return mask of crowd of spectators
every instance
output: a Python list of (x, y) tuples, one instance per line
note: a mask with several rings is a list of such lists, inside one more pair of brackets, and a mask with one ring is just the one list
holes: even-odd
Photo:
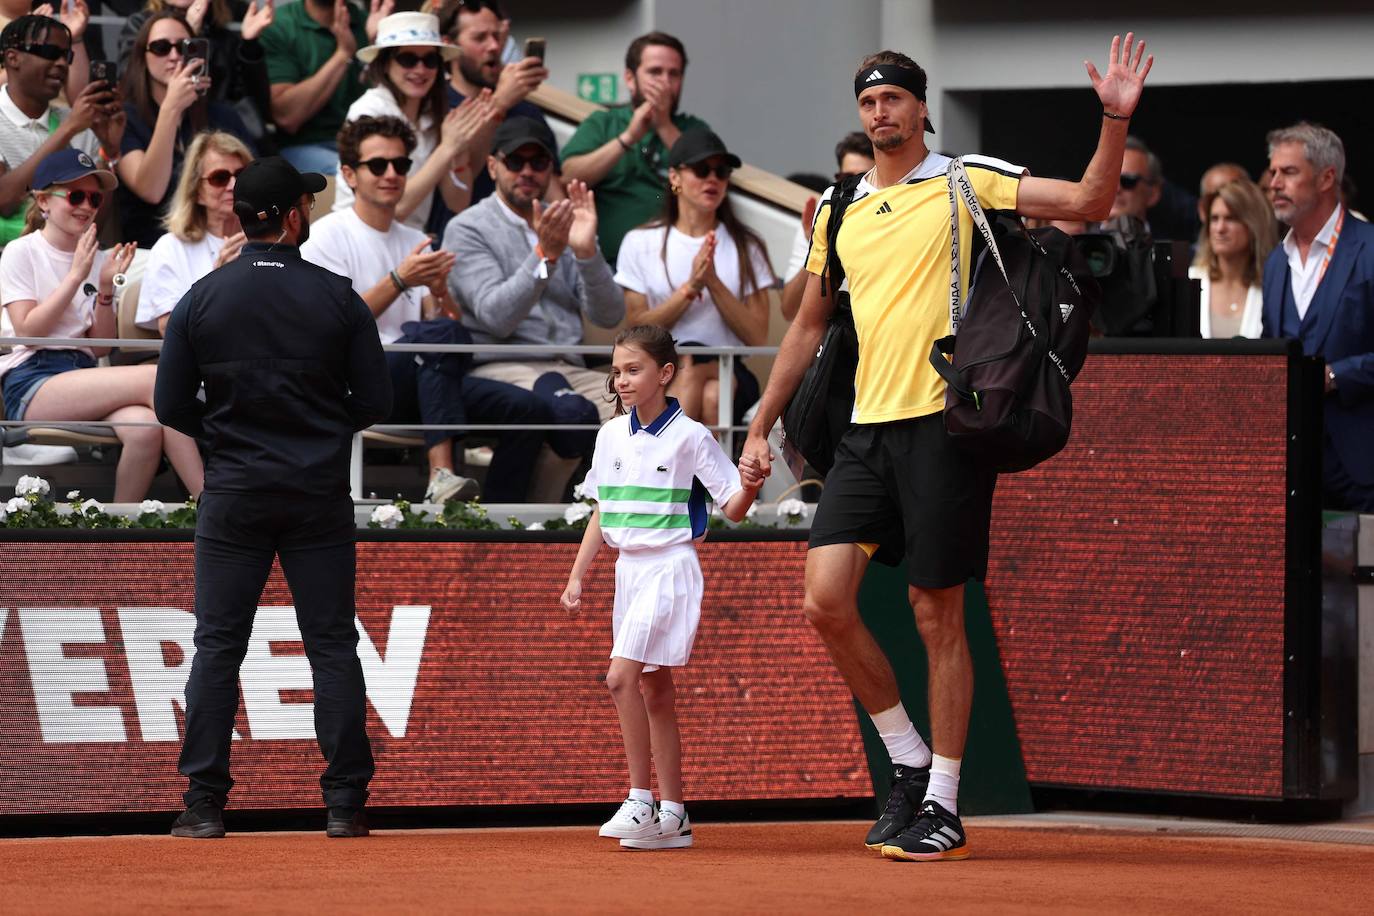
[[(237, 258), (245, 240), (233, 208), (235, 176), (256, 156), (280, 154), (298, 168), (332, 177), (331, 212), (317, 212), (302, 256), (348, 277), (372, 310), (383, 342), (579, 345), (585, 322), (603, 328), (648, 322), (670, 328), (680, 345), (759, 346), (768, 340), (771, 288), (781, 287), (781, 317), (791, 321), (801, 296), (816, 198), (805, 206), (785, 276), (775, 279), (765, 242), (734, 215), (726, 191), (740, 160), (703, 120), (679, 110), (689, 56), (679, 39), (657, 31), (635, 39), (626, 50), (623, 77), (630, 103), (591, 113), (560, 150), (541, 109), (528, 98), (550, 76), (541, 56), (520, 54), (498, 0), (431, 0), (415, 12), (396, 12), (392, 0), (306, 0), (277, 7), (267, 0), (151, 0), (126, 18), (105, 80), (87, 61), (85, 0), (72, 0), (6, 20), (0, 39), (5, 83), (0, 89), (0, 335), (114, 336), (113, 315), (102, 308), (107, 268), (147, 249), (135, 324), (160, 335), (178, 301), (198, 278)], [(1136, 136), (1127, 143), (1115, 205), (1105, 225), (1063, 224), (1063, 230), (1194, 241), (1203, 337), (1263, 335), (1265, 261), (1293, 234), (1269, 176), (1257, 183), (1239, 164), (1220, 162), (1203, 173), (1197, 197), (1169, 179), (1158, 156)], [(396, 423), (596, 426), (611, 415), (604, 371), (572, 353), (548, 357), (501, 356), (494, 350), (476, 358), (391, 353)], [(117, 419), (146, 411), (154, 366), (126, 367), (136, 374), (94, 376), (95, 351), (19, 348), (4, 356), (1, 384), (8, 418)], [(511, 430), (496, 436), (483, 494), (490, 501), (559, 500), (591, 449), (595, 435), (581, 428), (550, 432)], [(172, 434), (120, 433), (126, 447), (117, 492), (130, 499), (147, 487), (149, 457), (166, 453), (190, 493), (199, 487), (192, 446)], [(463, 472), (461, 431), (426, 431), (430, 499), (468, 498), (477, 487)], [(714, 423), (722, 408), (715, 360), (686, 357), (673, 391), (689, 416)], [(836, 145), (834, 181), (866, 173), (874, 164), (871, 141), (855, 132)], [(737, 423), (758, 397), (760, 381), (737, 359), (730, 414)], [(1348, 190), (1343, 161), (1327, 177)], [(796, 176), (819, 192), (832, 178)], [(118, 247), (91, 254), (95, 237)], [(54, 387), (40, 383), (81, 369)], [(96, 388), (120, 402), (88, 396)]]

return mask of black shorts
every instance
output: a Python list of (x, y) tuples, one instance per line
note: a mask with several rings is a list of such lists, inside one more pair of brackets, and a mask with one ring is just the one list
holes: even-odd
[(905, 561), (909, 584), (922, 588), (947, 588), (986, 576), (992, 500), (997, 474), (979, 468), (947, 438), (941, 412), (924, 417), (881, 424), (852, 425), (840, 441), (810, 530), (809, 548), (844, 543), (878, 544), (872, 558), (891, 567)]

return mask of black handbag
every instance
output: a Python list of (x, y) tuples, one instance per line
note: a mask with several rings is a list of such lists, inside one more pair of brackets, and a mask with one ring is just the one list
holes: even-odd
[(850, 423), (854, 404), (854, 383), (858, 359), (857, 337), (846, 293), (839, 293), (835, 309), (814, 358), (783, 414), (784, 447), (791, 446), (820, 474), (827, 474), (833, 463), (836, 447)]

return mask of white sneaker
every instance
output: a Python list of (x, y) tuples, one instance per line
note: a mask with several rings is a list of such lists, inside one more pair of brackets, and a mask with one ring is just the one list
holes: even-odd
[(599, 837), (621, 838), (623, 843), (626, 839), (653, 838), (659, 834), (659, 820), (655, 805), (632, 798), (627, 798), (613, 817), (600, 828)]
[(432, 475), (424, 498), (427, 503), (443, 504), (455, 498), (464, 501), (476, 498), (480, 489), (476, 480), (470, 478), (458, 476), (446, 469), (440, 468)]
[(78, 457), (75, 449), (68, 446), (56, 446), (26, 443), (3, 448), (3, 465), (16, 466), (46, 466), (74, 462)]
[(689, 818), (685, 811), (681, 817), (669, 811), (660, 809), (658, 821), (659, 827), (657, 835), (648, 837), (622, 838), (619, 844), (623, 847), (635, 849), (669, 849), (690, 847), (694, 842)]

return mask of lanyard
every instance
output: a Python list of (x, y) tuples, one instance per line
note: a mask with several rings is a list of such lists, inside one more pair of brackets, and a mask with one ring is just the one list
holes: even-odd
[(1341, 206), (1339, 215), (1325, 253), (1319, 272), (1317, 280), (1317, 285), (1319, 286), (1329, 265), (1335, 250), (1343, 225), (1344, 219), (1346, 212), (1345, 208)]

